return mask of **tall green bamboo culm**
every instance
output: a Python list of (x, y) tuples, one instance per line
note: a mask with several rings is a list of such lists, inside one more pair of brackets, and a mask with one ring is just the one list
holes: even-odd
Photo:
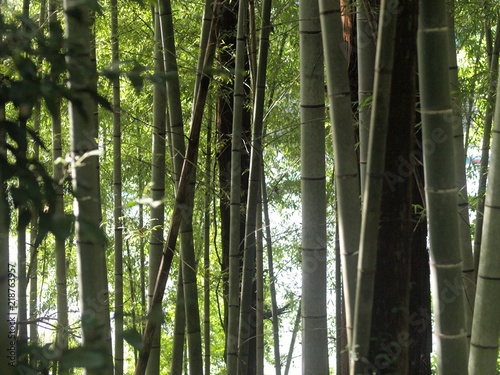
[[(151, 206), (150, 211), (149, 261), (148, 278), (148, 306), (151, 306), (157, 273), (160, 265), (161, 254), (163, 250), (164, 237), (165, 205), (164, 207), (165, 184), (166, 160), (166, 93), (164, 88), (157, 85), (153, 87), (153, 114), (152, 141), (153, 147), (152, 151), (151, 174), (151, 197), (153, 201), (158, 203)], [(153, 11), (154, 35), (155, 42), (154, 51), (154, 69), (159, 74), (164, 73), (164, 60), (161, 45), (161, 31), (159, 10), (157, 6)], [(155, 333), (151, 354), (146, 373), (148, 375), (153, 375), (157, 374), (160, 368), (161, 336), (159, 326)], [(161, 320), (161, 310), (154, 313), (156, 319)]]
[(88, 3), (72, 0), (65, 0), (64, 5), (66, 21), (67, 51), (66, 59), (69, 73), (69, 87), (72, 93), (72, 100), (69, 105), (69, 111), (71, 150), (71, 168), (76, 218), (76, 240), (80, 296), (80, 308), (82, 320), (83, 344), (84, 348), (94, 351), (102, 357), (102, 366), (98, 368), (87, 368), (84, 374), (89, 375), (113, 374), (111, 342), (108, 286), (104, 234), (100, 226), (102, 220), (97, 146), (95, 116), (96, 112), (95, 91), (96, 74), (95, 67), (91, 60), (91, 40)]
[(352, 347), (350, 372), (353, 374), (364, 373), (367, 365), (366, 360), (369, 351), (371, 322), (377, 253), (378, 233), (382, 195), (383, 174), (385, 166), (385, 158), (392, 78), (392, 69), (394, 62), (394, 46), (397, 16), (394, 11), (398, 5), (398, 0), (383, 0), (381, 4), (380, 20), (386, 20), (379, 26), (375, 67), (374, 93), (370, 124), (370, 131), (367, 166), (365, 180), (365, 190), (363, 196), (362, 222), (360, 239), (357, 282)]
[[(462, 263), (460, 251), (457, 205), (458, 194), (454, 168), (443, 168), (443, 166), (454, 166), (454, 147), (452, 124), (450, 120), (452, 113), (450, 87), (448, 69), (448, 34), (446, 4), (445, 0), (420, 0), (419, 5), (420, 12), (417, 44), (418, 48), (419, 80), (422, 123), (426, 206), (429, 229), (429, 235), (432, 279), (432, 291), (435, 320), (435, 334), (438, 368), (438, 373), (444, 375), (467, 375), (467, 343), (464, 313), (464, 298), (462, 284)], [(450, 295), (450, 285), (455, 286), (454, 293)]]
[(174, 321), (173, 332), (172, 348), (170, 368), (170, 375), (181, 375), (184, 368), (184, 354), (186, 326), (186, 316), (184, 296), (183, 275), (182, 259), (180, 261), (176, 284), (177, 284)]
[[(68, 346), (68, 333), (69, 335), (68, 312), (67, 283), (65, 239), (56, 237), (54, 246), (57, 288), (56, 295), (57, 317), (58, 327), (56, 335), (56, 342), (55, 346), (60, 350), (65, 350)], [(64, 216), (64, 195), (62, 185), (64, 178), (64, 166), (58, 160), (63, 157), (61, 129), (61, 98), (58, 96), (54, 96), (54, 109), (51, 114), (52, 132), (52, 149), (53, 177), (56, 184), (54, 188), (56, 194), (55, 201), (55, 211), (57, 215)], [(57, 33), (59, 23), (57, 17), (57, 13), (58, 6), (56, 0), (49, 0), (49, 33), (53, 34)]]
[(361, 223), (360, 210), (360, 195), (358, 166), (354, 140), (354, 132), (351, 105), (350, 87), (348, 79), (348, 70), (345, 47), (343, 39), (343, 29), (340, 12), (340, 4), (338, 0), (333, 1), (319, 0), (323, 48), (325, 52), (326, 71), (329, 103), (330, 115), (332, 126), (333, 145), (335, 168), (335, 180), (338, 204), (338, 208), (340, 245), (342, 254), (343, 282), (346, 299), (346, 323), (349, 343), (352, 335), (352, 321), (354, 313), (354, 305), (358, 256), (359, 236)]
[(327, 256), (326, 239), (325, 149), (325, 111), (323, 57), (318, 0), (304, 0), (299, 3), (300, 63), (300, 105), (301, 127), (301, 184), (302, 208), (302, 374), (310, 374), (325, 375), (329, 373), (327, 331), (326, 286), (326, 260)]
[(500, 183), (500, 80), (497, 88), (495, 117), (492, 142), (491, 161), (485, 201), (484, 224), (482, 247), (477, 280), (477, 289), (472, 329), (469, 364), (469, 375), (493, 375), (497, 373), (497, 362), (499, 345), (500, 323), (500, 315), (498, 315), (500, 296), (500, 238), (498, 228), (500, 224), (500, 195), (499, 191)]
[(204, 305), (203, 323), (204, 347), (204, 374), (210, 375), (211, 355), (211, 337), (210, 286), (211, 277), (210, 260), (210, 231), (211, 224), (210, 205), (212, 198), (211, 188), (212, 178), (211, 172), (212, 162), (212, 104), (209, 100), (208, 111), (206, 148), (205, 177), (204, 215), (203, 220), (203, 247), (204, 249), (203, 254), (204, 279), (203, 283), (204, 295), (203, 299)]
[[(121, 122), (121, 102), (120, 80), (118, 74), (113, 79), (112, 83), (113, 87), (113, 189), (114, 201), (113, 205), (114, 237), (114, 270), (115, 278), (114, 319), (114, 343), (115, 375), (123, 375), (124, 371), (124, 340), (123, 336), (124, 312), (123, 257), (123, 224), (122, 219), (123, 215), (122, 200), (122, 159)], [(118, 67), (120, 56), (119, 51), (118, 28), (118, 13), (117, 0), (111, 0), (110, 4), (111, 10), (111, 32), (112, 64)]]
[(244, 80), (244, 67), (246, 48), (245, 40), (246, 35), (247, 1), (239, 1), (238, 10), (236, 52), (234, 83), (234, 99), (231, 148), (231, 180), (230, 203), (230, 228), (229, 251), (229, 279), (227, 347), (227, 373), (238, 374), (239, 362), (239, 333), (240, 295), (240, 241), (243, 241), (240, 237), (241, 195), (240, 177), (241, 173), (242, 123), (242, 117), (243, 101), (245, 96), (243, 84)]

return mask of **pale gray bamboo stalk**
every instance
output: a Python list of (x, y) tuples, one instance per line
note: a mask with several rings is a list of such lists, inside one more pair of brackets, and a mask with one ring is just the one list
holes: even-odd
[[(250, 332), (252, 309), (252, 286), (255, 274), (256, 232), (257, 214), (261, 183), (262, 145), (265, 92), (270, 30), (271, 0), (265, 0), (262, 5), (262, 16), (256, 72), (254, 94), (254, 106), (249, 180), (244, 245), (244, 258), (241, 296), (240, 300), (239, 353), (240, 360), (239, 365), (247, 363), (248, 351), (248, 340)], [(243, 366), (239, 373), (244, 374), (247, 366)]]
[[(114, 367), (115, 375), (123, 375), (124, 371), (124, 338), (123, 340), (124, 308), (123, 263), (123, 228), (122, 187), (122, 173), (121, 108), (121, 103), (120, 80), (119, 75), (115, 75), (112, 80), (113, 102), (113, 194), (114, 198), (113, 207), (114, 235), (114, 274), (115, 278), (114, 315)], [(120, 56), (118, 33), (118, 11), (117, 0), (110, 0), (111, 22), (110, 27), (111, 35), (112, 65), (115, 69), (119, 66)]]
[(102, 221), (97, 147), (95, 115), (96, 109), (95, 97), (91, 93), (96, 94), (95, 67), (91, 60), (91, 40), (88, 4), (77, 0), (65, 0), (64, 5), (66, 22), (67, 50), (66, 58), (69, 75), (69, 87), (72, 93), (72, 100), (69, 105), (71, 152), (71, 168), (73, 183), (77, 243), (78, 269), (80, 293), (80, 309), (82, 316), (83, 346), (87, 349), (95, 350), (101, 354), (103, 362), (100, 368), (88, 368), (83, 372), (87, 375), (104, 375), (113, 373), (112, 358), (106, 256), (104, 246), (105, 238), (100, 226)]
[(377, 255), (378, 233), (382, 195), (383, 175), (385, 167), (386, 142), (388, 128), (392, 78), (392, 69), (394, 62), (394, 51), (397, 15), (394, 11), (398, 6), (398, 0), (382, 0), (377, 45), (375, 67), (374, 93), (370, 125), (370, 135), (368, 153), (368, 162), (365, 179), (365, 190), (363, 194), (363, 205), (359, 255), (353, 337), (351, 345), (351, 356), (350, 371), (352, 375), (365, 372), (367, 368), (367, 359), (369, 352), (374, 286)]
[(333, 145), (335, 169), (335, 180), (338, 203), (339, 232), (342, 257), (344, 291), (346, 299), (346, 323), (348, 335), (348, 341), (351, 342), (352, 333), (356, 287), (359, 239), (361, 223), (360, 208), (360, 184), (357, 159), (354, 141), (354, 133), (351, 106), (350, 86), (348, 79), (348, 71), (340, 10), (340, 4), (338, 0), (333, 2), (321, 0), (320, 5), (320, 10), (323, 33), (323, 48), (325, 52), (326, 69), (330, 116), (332, 124)]
[[(489, 81), (486, 111), (483, 130), (483, 138), (481, 152), (481, 160), (479, 173), (478, 190), (478, 199), (476, 211), (476, 221), (474, 237), (474, 265), (476, 270), (478, 270), (480, 259), (482, 235), (484, 218), (483, 217), (485, 197), (484, 196), (486, 189), (490, 149), (491, 134), (492, 122), (495, 111), (495, 82), (499, 69), (500, 35), (500, 33), (496, 33), (495, 41), (492, 45), (489, 69)], [(497, 20), (497, 31), (500, 27), (500, 15)]]
[(245, 93), (244, 88), (244, 68), (246, 48), (247, 0), (241, 0), (238, 5), (237, 35), (234, 88), (233, 123), (231, 146), (231, 177), (230, 210), (229, 271), (229, 291), (227, 343), (227, 374), (238, 374), (241, 357), (239, 350), (239, 336), (241, 332), (239, 328), (240, 298), (240, 279), (239, 275), (240, 259), (240, 237), (241, 196), (240, 177), (241, 173), (242, 123), (242, 117)]
[(210, 318), (211, 314), (210, 307), (210, 282), (211, 278), (210, 269), (210, 212), (212, 179), (211, 175), (212, 157), (212, 147), (211, 143), (212, 131), (212, 105), (210, 104), (208, 109), (207, 134), (207, 143), (205, 167), (205, 178), (204, 225), (204, 309), (204, 371), (205, 375), (210, 375), (211, 361), (211, 325)]
[[(263, 253), (262, 216), (262, 202), (261, 198), (257, 208), (256, 239), (256, 269), (255, 273), (256, 285), (256, 307), (255, 311), (256, 317), (255, 316), (256, 332), (256, 375), (264, 375), (264, 363), (265, 359), (264, 356), (265, 352), (264, 339), (264, 271)], [(259, 194), (260, 192), (260, 186), (259, 188)]]
[(295, 344), (297, 334), (300, 326), (301, 318), (302, 305), (302, 301), (300, 299), (299, 303), (295, 320), (292, 333), (292, 337), (290, 343), (289, 350), (287, 356), (287, 360), (286, 362), (284, 375), (288, 375), (290, 370)]
[[(164, 88), (155, 85), (153, 89), (153, 139), (151, 183), (151, 197), (154, 203), (150, 209), (149, 265), (148, 274), (148, 306), (151, 306), (154, 289), (157, 275), (163, 250), (164, 240), (164, 214), (165, 208), (164, 204), (165, 188), (166, 158), (166, 94)], [(154, 66), (155, 72), (159, 74), (164, 73), (164, 60), (161, 43), (160, 17), (155, 7), (154, 16), (154, 37), (155, 41), (154, 50)], [(146, 372), (147, 375), (157, 375), (160, 369), (161, 337), (160, 326), (158, 326), (154, 336), (151, 353)], [(158, 315), (155, 319), (162, 319)]]
[(485, 205), (483, 241), (477, 280), (477, 290), (472, 329), (469, 364), (469, 375), (493, 375), (497, 373), (498, 341), (500, 330), (500, 317), (498, 313), (500, 297), (500, 258), (498, 250), (500, 246), (500, 233), (498, 229), (500, 222), (500, 195), (498, 191), (500, 184), (500, 79), (497, 88), (495, 117), (492, 142), (491, 159)]
[(318, 0), (303, 0), (299, 4), (300, 90), (301, 146), (301, 184), (302, 206), (302, 241), (301, 245), (302, 265), (302, 374), (329, 374), (328, 355), (327, 326), (326, 291), (326, 260), (327, 256), (326, 231), (326, 188), (325, 165), (325, 105), (323, 51), (321, 42), (322, 38), (318, 4)]
[(342, 363), (342, 344), (342, 315), (343, 311), (342, 306), (342, 285), (341, 262), (341, 257), (339, 235), (339, 229), (338, 220), (336, 220), (335, 227), (335, 338), (336, 360), (336, 373), (341, 375)]
[(458, 218), (456, 211), (458, 195), (454, 168), (442, 168), (443, 165), (454, 166), (453, 128), (449, 118), (452, 114), (450, 87), (448, 68), (448, 34), (446, 6), (445, 0), (419, 0), (419, 23), (417, 40), (422, 124), (426, 204), (429, 231), (429, 237), (431, 261), (433, 306), (434, 307), (436, 348), (438, 360), (438, 373), (444, 375), (451, 374), (456, 375), (467, 374), (467, 343), (464, 313), (464, 299), (462, 283), (462, 263), (460, 253)]
[(467, 330), (467, 336), (470, 343), (473, 311), (475, 296), (475, 277), (476, 271), (475, 269), (472, 248), (470, 224), (466, 170), (465, 166), (466, 162), (466, 151), (464, 147), (463, 120), (462, 122), (460, 99), (460, 87), (458, 73), (458, 66), (455, 41), (454, 12), (454, 1), (448, 1), (448, 20), (449, 34), (448, 38), (449, 48), (449, 54), (448, 59), (451, 89), (452, 107), (453, 112), (451, 120), (453, 129), (455, 161), (456, 182), (458, 189), (458, 218), (460, 238), (460, 250), (462, 261), (462, 272), (464, 287), (465, 303), (465, 318)]

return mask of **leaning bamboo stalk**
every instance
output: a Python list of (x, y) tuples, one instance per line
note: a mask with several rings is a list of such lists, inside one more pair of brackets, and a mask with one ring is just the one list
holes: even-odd
[(262, 142), (267, 65), (268, 61), (271, 9), (271, 0), (265, 0), (262, 5), (262, 16), (255, 82), (255, 93), (250, 163), (249, 186), (248, 190), (244, 248), (244, 258), (240, 307), (239, 336), (240, 364), (247, 361), (248, 345), (252, 312), (252, 286), (255, 273), (256, 231), (257, 213), (259, 202), (261, 179), (262, 149)]
[(296, 338), (300, 327), (301, 317), (302, 302), (300, 299), (298, 306), (292, 332), (292, 337), (291, 339), (285, 367), (284, 375), (288, 375), (291, 367), (291, 363), (293, 358), (293, 353), (295, 345)]
[(364, 373), (369, 350), (371, 323), (377, 254), (378, 234), (382, 196), (383, 174), (385, 166), (386, 143), (389, 119), (389, 113), (394, 55), (395, 37), (397, 16), (394, 11), (398, 5), (398, 0), (383, 0), (381, 6), (380, 20), (387, 20), (379, 27), (375, 67), (374, 94), (370, 125), (370, 135), (368, 153), (368, 161), (365, 179), (365, 190), (363, 196), (362, 222), (359, 254), (353, 338), (351, 346), (352, 353), (350, 370), (352, 374)]
[(497, 89), (495, 119), (495, 125), (493, 130), (492, 155), (485, 203), (483, 241), (477, 280), (477, 290), (472, 329), (469, 364), (469, 375), (493, 375), (497, 373), (498, 341), (500, 330), (500, 317), (498, 313), (500, 297), (500, 258), (498, 249), (500, 248), (500, 233), (498, 229), (500, 222), (500, 195), (498, 191), (500, 187), (500, 80)]
[(417, 40), (421, 105), (426, 203), (429, 232), (434, 311), (435, 317), (435, 332), (439, 374), (467, 375), (467, 350), (464, 311), (464, 300), (462, 284), (462, 264), (459, 248), (459, 238), (458, 217), (456, 212), (457, 202), (457, 188), (454, 168), (442, 168), (443, 165), (454, 166), (453, 131), (449, 118), (452, 114), (450, 87), (448, 71), (448, 32), (445, 0), (420, 0), (419, 5), (420, 10), (418, 36)]
[[(198, 292), (196, 279), (197, 275), (197, 267), (194, 250), (192, 218), (193, 214), (194, 194), (196, 174), (193, 173), (190, 180), (188, 198), (185, 203), (185, 208), (180, 227), (180, 254), (182, 271), (186, 322), (186, 332), (188, 343), (188, 352), (189, 368), (192, 373), (201, 373), (203, 368), (200, 319), (198, 300)], [(169, 111), (169, 131), (173, 162), (175, 189), (178, 185), (185, 154), (184, 131), (184, 125), (182, 113), (180, 82), (178, 70), (171, 1), (167, 0), (159, 0), (160, 19), (165, 60), (165, 72), (171, 77), (167, 81), (167, 96)], [(201, 43), (205, 43), (208, 38), (207, 28), (203, 27)], [(203, 65), (204, 50), (200, 49), (200, 55), (198, 61), (198, 66)], [(205, 8), (205, 15), (209, 13)]]
[(338, 203), (339, 233), (342, 256), (343, 278), (344, 291), (346, 299), (346, 317), (349, 343), (352, 335), (352, 323), (354, 311), (356, 284), (356, 273), (358, 258), (359, 236), (361, 223), (360, 208), (360, 195), (358, 167), (354, 141), (350, 91), (347, 62), (345, 58), (346, 53), (342, 36), (342, 24), (340, 14), (340, 4), (338, 0), (333, 2), (322, 0), (320, 4), (320, 16), (323, 32), (323, 47), (325, 57), (330, 116), (332, 124), (333, 145), (335, 169), (335, 180)]
[[(494, 44), (488, 43), (491, 47), (491, 56), (489, 59), (489, 82), (486, 111), (483, 132), (483, 138), (481, 150), (481, 160), (479, 172), (478, 193), (478, 199), (476, 213), (476, 222), (474, 238), (474, 263), (476, 271), (479, 268), (484, 217), (483, 215), (484, 209), (484, 196), (486, 188), (490, 149), (492, 122), (493, 116), (495, 112), (495, 82), (499, 69), (500, 33), (497, 33)], [(500, 15), (497, 21), (497, 31), (500, 27)], [(490, 56), (489, 50), (487, 55)]]
[[(196, 167), (199, 142), (204, 108), (211, 79), (210, 76), (205, 73), (200, 82), (200, 88), (197, 95), (195, 108), (193, 112), (192, 119), (191, 133), (189, 138), (188, 145), (179, 183), (167, 238), (164, 248), (152, 300), (152, 304), (149, 310), (149, 317), (154, 312), (161, 311), (161, 306), (164, 293), (171, 267), (180, 227), (181, 220), (184, 213), (186, 202), (189, 198), (189, 187), (191, 179)], [(143, 336), (143, 347), (140, 352), (134, 375), (143, 375), (148, 361), (151, 348), (153, 334), (158, 322), (148, 318)], [(204, 70), (209, 70), (212, 66), (215, 50), (215, 23), (218, 18), (214, 18), (211, 27), (209, 40), (205, 57)], [(215, 4), (217, 14), (220, 5), (220, 1)]]

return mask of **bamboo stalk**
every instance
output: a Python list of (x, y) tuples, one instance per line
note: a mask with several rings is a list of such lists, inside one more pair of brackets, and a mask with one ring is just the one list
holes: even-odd
[(432, 290), (435, 319), (435, 333), (438, 361), (438, 372), (443, 375), (450, 374), (456, 375), (467, 374), (467, 350), (464, 311), (464, 298), (462, 286), (462, 265), (459, 249), (459, 236), (457, 208), (457, 188), (454, 168), (442, 168), (442, 165), (454, 166), (453, 134), (452, 125), (449, 119), (452, 114), (450, 87), (448, 71), (448, 33), (446, 7), (445, 1), (420, 0), (419, 5), (420, 12), (417, 44), (418, 48), (419, 78), (421, 102), (426, 204), (428, 220), (432, 278), (433, 278)]

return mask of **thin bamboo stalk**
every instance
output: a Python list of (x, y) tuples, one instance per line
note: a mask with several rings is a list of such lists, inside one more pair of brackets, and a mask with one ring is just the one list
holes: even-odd
[(229, 264), (229, 281), (227, 347), (227, 373), (238, 374), (241, 357), (239, 351), (239, 337), (241, 333), (239, 328), (240, 298), (240, 249), (240, 231), (241, 189), (240, 182), (241, 168), (242, 126), (243, 100), (245, 96), (244, 87), (244, 67), (246, 52), (247, 0), (239, 1), (238, 10), (236, 52), (234, 88), (233, 115), (231, 149), (231, 172), (230, 215)]
[(371, 25), (369, 17), (371, 17), (371, 8), (369, 0), (364, 0), (362, 5), (358, 6), (356, 15), (357, 39), (358, 82), (358, 102), (360, 149), (359, 153), (360, 157), (360, 172), (361, 192), (364, 193), (368, 152), (370, 122), (373, 93), (374, 73), (376, 50), (374, 35)]
[[(119, 74), (112, 79), (113, 91), (113, 192), (114, 198), (113, 207), (114, 235), (114, 274), (115, 278), (114, 317), (114, 366), (115, 375), (123, 375), (124, 371), (124, 340), (123, 342), (124, 308), (123, 261), (123, 223), (122, 219), (123, 215), (122, 202), (122, 161), (121, 120), (121, 100), (120, 83)], [(118, 66), (120, 59), (118, 33), (118, 13), (117, 0), (111, 0), (110, 4), (111, 10), (111, 32), (112, 66)]]
[(269, 287), (270, 289), (271, 307), (272, 315), (273, 337), (274, 359), (276, 375), (281, 375), (280, 337), (278, 309), (276, 291), (276, 280), (274, 270), (273, 252), (272, 243), (270, 220), (269, 216), (267, 188), (263, 163), (261, 168), (262, 176), (262, 182), (261, 186), (262, 192), (262, 199), (265, 228), (266, 231), (265, 236), (267, 252), (268, 268), (270, 283)]
[(211, 322), (210, 318), (211, 314), (210, 304), (211, 300), (210, 295), (210, 282), (211, 278), (210, 269), (210, 214), (211, 192), (211, 175), (212, 153), (211, 145), (212, 127), (212, 107), (210, 104), (208, 112), (207, 133), (207, 143), (205, 169), (205, 181), (204, 224), (204, 308), (204, 371), (205, 375), (210, 375), (211, 363)]
[(322, 1), (320, 3), (320, 18), (323, 31), (323, 48), (325, 55), (330, 116), (332, 124), (333, 149), (334, 153), (336, 194), (338, 201), (337, 208), (338, 212), (340, 245), (342, 255), (343, 277), (343, 283), (346, 302), (346, 320), (348, 340), (351, 343), (355, 300), (360, 226), (361, 228), (360, 203), (360, 184), (357, 159), (354, 142), (354, 133), (351, 109), (351, 99), (345, 48), (342, 36), (342, 25), (339, 1)]
[[(251, 324), (252, 308), (251, 309), (253, 282), (255, 271), (256, 233), (257, 214), (260, 197), (262, 153), (262, 141), (264, 110), (267, 64), (269, 48), (269, 38), (271, 27), (270, 20), (272, 0), (263, 1), (261, 28), (255, 80), (253, 125), (249, 183), (247, 202), (246, 223), (244, 245), (244, 256), (241, 297), (240, 301), (239, 344), (241, 364), (247, 361), (249, 330)], [(241, 373), (247, 370), (242, 369)]]
[(386, 143), (389, 118), (389, 112), (392, 78), (392, 69), (394, 62), (394, 52), (397, 15), (394, 11), (398, 5), (398, 0), (382, 0), (380, 18), (381, 22), (378, 33), (376, 57), (373, 105), (371, 115), (368, 161), (363, 198), (362, 220), (355, 309), (350, 372), (353, 374), (364, 373), (367, 366), (371, 365), (367, 360), (370, 342), (371, 320), (377, 255), (378, 233), (382, 195), (383, 174), (385, 166)]
[(467, 183), (465, 166), (466, 162), (466, 151), (464, 147), (463, 120), (462, 120), (460, 102), (460, 89), (458, 73), (458, 66), (455, 41), (454, 14), (454, 1), (449, 1), (448, 16), (449, 34), (448, 38), (449, 48), (449, 69), (453, 112), (452, 121), (454, 141), (456, 181), (458, 189), (458, 218), (460, 237), (460, 251), (463, 264), (462, 269), (462, 273), (464, 281), (465, 309), (465, 315), (467, 331), (467, 336), (470, 343), (475, 293), (475, 278), (476, 272), (472, 249)]
[[(483, 138), (481, 150), (481, 160), (479, 172), (478, 193), (478, 199), (476, 211), (476, 221), (474, 237), (474, 266), (477, 271), (480, 261), (481, 245), (483, 228), (484, 217), (483, 217), (487, 179), (490, 149), (491, 133), (493, 116), (495, 112), (495, 82), (499, 69), (500, 37), (500, 33), (497, 32), (494, 44), (488, 43), (491, 44), (491, 57), (489, 52), (488, 54), (490, 63), (489, 68), (489, 82), (487, 102), (487, 108), (485, 116), (483, 131)], [(500, 15), (497, 20), (497, 31), (500, 27)]]

